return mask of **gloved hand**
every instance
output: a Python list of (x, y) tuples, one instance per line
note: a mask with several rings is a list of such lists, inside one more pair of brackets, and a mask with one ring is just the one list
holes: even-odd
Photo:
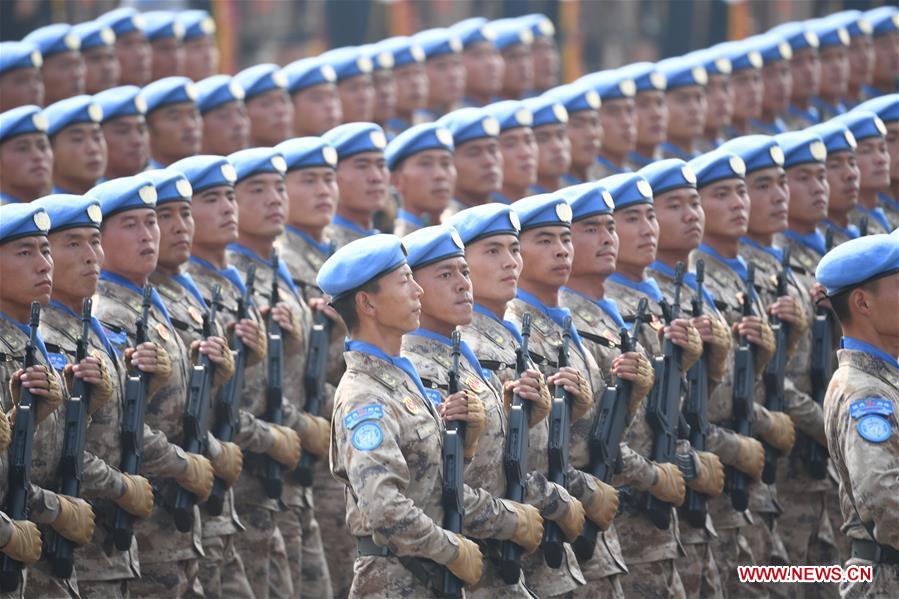
[(479, 439), (483, 431), (486, 421), (486, 410), (480, 398), (472, 392), (466, 392), (467, 404), (467, 409), (466, 428), (464, 450), (464, 455), (465, 459), (472, 459), (476, 453)]
[[(37, 365), (24, 370), (20, 369), (10, 378), (9, 387), (13, 402), (17, 405), (19, 401), (21, 390), (23, 385), (30, 390), (34, 397), (33, 407), (35, 415), (35, 424), (39, 424), (52, 414), (64, 400), (64, 395), (57, 376), (45, 366)], [(10, 415), (9, 420), (15, 422), (14, 410)]]
[(243, 454), (240, 448), (234, 442), (229, 442), (219, 441), (221, 447), (221, 451), (217, 457), (211, 460), (215, 475), (226, 482), (229, 487), (234, 485), (240, 475), (243, 465)]
[(187, 463), (185, 470), (180, 476), (175, 478), (175, 482), (198, 497), (198, 502), (202, 503), (206, 501), (210, 495), (214, 479), (214, 469), (212, 463), (205, 457), (201, 455), (192, 453), (186, 453)]
[(561, 385), (569, 393), (572, 400), (571, 411), (571, 423), (575, 422), (585, 415), (593, 405), (593, 399), (588, 385), (586, 380), (581, 372), (571, 367), (562, 367), (554, 374), (547, 378), (547, 383), (557, 386)]
[(267, 342), (264, 325), (252, 319), (247, 318), (231, 325), (236, 334), (243, 342), (248, 351), (246, 355), (246, 366), (249, 367), (264, 362), (267, 354)]
[(631, 381), (632, 389), (628, 409), (631, 417), (635, 414), (653, 386), (654, 382), (654, 372), (651, 362), (640, 352), (627, 352), (616, 357), (612, 363), (612, 372), (618, 379)]
[(91, 505), (82, 499), (63, 495), (57, 495), (59, 502), (59, 513), (51, 525), (54, 530), (62, 536), (78, 545), (83, 545), (89, 542), (93, 535), (95, 526), (95, 517)]
[(660, 464), (655, 464), (657, 477), (655, 482), (652, 486), (649, 491), (653, 496), (667, 503), (670, 503), (675, 506), (680, 506), (684, 501), (686, 489), (683, 475), (676, 464), (672, 463), (664, 463)]
[(765, 367), (775, 352), (776, 348), (776, 340), (773, 331), (768, 323), (763, 323), (761, 341), (757, 346), (757, 350), (755, 362), (755, 376), (758, 377), (764, 372)]
[(149, 481), (142, 476), (126, 474), (123, 473), (125, 484), (125, 489), (121, 497), (114, 501), (119, 507), (141, 519), (147, 519), (152, 512), (154, 505), (154, 496), (152, 487)]
[(75, 378), (80, 378), (90, 385), (90, 397), (89, 414), (92, 415), (111, 398), (114, 392), (114, 387), (111, 376), (99, 352), (93, 351), (83, 362), (75, 365), (67, 364), (64, 369), (65, 382), (70, 395), (74, 394)]
[(550, 410), (551, 398), (542, 373), (536, 370), (529, 369), (523, 373), (522, 377), (517, 381), (507, 381), (503, 387), (503, 400), (506, 413), (509, 411), (514, 393), (518, 392), (521, 398), (530, 402), (530, 410), (529, 429), (533, 427), (547, 416)]
[(597, 486), (597, 490), (592, 494), (584, 506), (587, 517), (602, 530), (607, 530), (611, 524), (618, 511), (620, 501), (617, 489), (605, 483), (598, 479), (594, 478), (594, 482)]
[(696, 456), (698, 458), (699, 468), (697, 469), (696, 478), (686, 483), (693, 489), (708, 496), (713, 497), (720, 495), (723, 491), (724, 481), (724, 467), (717, 455), (710, 452), (695, 450)]
[(447, 564), (447, 568), (466, 585), (474, 585), (479, 581), (483, 573), (483, 558), (480, 549), (476, 543), (454, 532), (458, 546), (458, 552), (456, 557)]
[(788, 454), (791, 450), (795, 442), (795, 428), (792, 420), (787, 413), (773, 411), (769, 413), (770, 426), (766, 429), (758, 431), (763, 440), (778, 450), (783, 454)]
[(308, 452), (320, 458), (328, 458), (330, 443), (330, 422), (324, 418), (319, 416), (314, 416), (308, 414), (304, 414), (307, 426), (300, 438), (303, 450)]
[(0, 453), (5, 452), (8, 448), (11, 442), (12, 431), (12, 427), (6, 413), (0, 409)]
[(7, 544), (0, 548), (0, 552), (17, 561), (22, 562), (27, 565), (35, 563), (40, 559), (42, 548), (42, 538), (37, 526), (34, 522), (23, 520), (11, 520), (12, 527), (11, 535)]
[(669, 337), (674, 344), (682, 348), (682, 363), (683, 371), (686, 372), (702, 354), (702, 340), (698, 331), (688, 320), (679, 318), (672, 321), (670, 325), (666, 326), (662, 330), (664, 334), (659, 333), (663, 343), (665, 337)]
[(271, 310), (272, 317), (280, 326), (282, 330), (282, 338), (284, 346), (284, 350), (286, 354), (294, 354), (304, 350), (302, 328), (297, 316), (287, 303), (283, 302), (279, 302), (272, 310), (268, 306), (262, 308), (260, 312), (266, 319), (270, 310)]
[(511, 539), (516, 544), (523, 548), (524, 552), (528, 554), (536, 550), (540, 545), (543, 535), (544, 528), (543, 519), (538, 510), (535, 506), (509, 501), (505, 502), (512, 506), (517, 515), (515, 532)]
[(728, 359), (733, 342), (733, 338), (730, 331), (724, 322), (720, 319), (716, 317), (708, 317), (711, 328), (711, 334), (707, 342), (709, 345), (709, 353), (707, 364), (710, 378), (714, 380), (721, 380), (728, 368)]
[(787, 340), (787, 347), (788, 356), (792, 356), (798, 343), (808, 330), (809, 324), (807, 313), (803, 305), (791, 296), (782, 296), (768, 306), (768, 313), (775, 315), (782, 321), (789, 324), (789, 330)]
[(562, 516), (556, 520), (564, 535), (568, 542), (573, 542), (579, 535), (583, 529), (585, 521), (585, 510), (583, 504), (577, 499), (572, 497), (570, 502), (567, 503), (568, 508)]
[(136, 368), (151, 375), (148, 382), (147, 399), (152, 398), (159, 389), (166, 384), (172, 372), (171, 360), (167, 351), (161, 346), (154, 343), (148, 342), (140, 345), (136, 348), (126, 348), (125, 353), (125, 362), (128, 369)]
[(275, 440), (272, 446), (265, 452), (271, 457), (291, 470), (296, 467), (299, 461), (301, 453), (300, 444), (300, 437), (294, 430), (277, 424), (272, 424), (272, 432)]
[(764, 467), (765, 453), (763, 445), (757, 440), (753, 438), (740, 435), (738, 439), (739, 447), (735, 467), (740, 471), (746, 474), (756, 481), (760, 480)]

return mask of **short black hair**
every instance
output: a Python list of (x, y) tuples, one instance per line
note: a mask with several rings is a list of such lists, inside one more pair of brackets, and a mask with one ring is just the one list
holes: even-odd
[(356, 330), (359, 324), (359, 320), (355, 305), (355, 300), (357, 293), (364, 292), (376, 294), (380, 291), (380, 286), (377, 279), (366, 283), (352, 292), (344, 294), (332, 302), (332, 306), (338, 314), (343, 319), (348, 331), (352, 334)]
[(856, 289), (862, 289), (870, 293), (876, 293), (881, 278), (875, 278), (855, 287), (853, 287), (830, 298), (831, 304), (836, 315), (840, 322), (847, 323), (851, 322), (851, 315), (849, 303), (849, 298), (852, 292)]

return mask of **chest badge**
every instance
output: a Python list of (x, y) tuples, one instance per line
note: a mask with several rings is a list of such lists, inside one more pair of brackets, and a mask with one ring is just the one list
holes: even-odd
[(469, 376), (466, 380), (466, 384), (470, 389), (476, 393), (480, 393), (483, 387), (483, 384), (480, 379), (474, 376)]
[(412, 397), (406, 396), (403, 400), (403, 405), (408, 412), (413, 415), (417, 415), (420, 410), (419, 406)]
[(163, 323), (157, 323), (156, 328), (157, 333), (163, 341), (168, 342), (171, 336), (168, 330)]
[(188, 306), (188, 312), (192, 319), (198, 324), (202, 324), (203, 319), (200, 310), (193, 306)]

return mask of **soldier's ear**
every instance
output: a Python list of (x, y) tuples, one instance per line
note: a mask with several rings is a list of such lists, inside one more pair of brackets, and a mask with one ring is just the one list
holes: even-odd
[(364, 314), (368, 316), (373, 316), (375, 309), (367, 292), (361, 291), (355, 295), (357, 314)]

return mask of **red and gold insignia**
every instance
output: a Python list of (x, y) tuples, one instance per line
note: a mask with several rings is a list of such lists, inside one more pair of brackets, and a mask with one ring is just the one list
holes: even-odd
[(196, 323), (201, 324), (203, 320), (200, 310), (193, 306), (188, 306), (188, 312), (191, 317)]
[(482, 389), (483, 385), (480, 379), (474, 376), (469, 376), (466, 380), (466, 384), (470, 389), (476, 393), (479, 393)]
[(620, 340), (618, 335), (607, 329), (608, 330), (603, 331), (602, 336), (613, 344), (613, 346), (617, 346)]
[(157, 334), (161, 337), (163, 341), (168, 342), (170, 339), (170, 333), (163, 323), (158, 323), (155, 328), (156, 328)]
[(419, 407), (415, 400), (411, 397), (407, 396), (403, 398), (403, 405), (410, 414), (415, 415), (419, 414)]

